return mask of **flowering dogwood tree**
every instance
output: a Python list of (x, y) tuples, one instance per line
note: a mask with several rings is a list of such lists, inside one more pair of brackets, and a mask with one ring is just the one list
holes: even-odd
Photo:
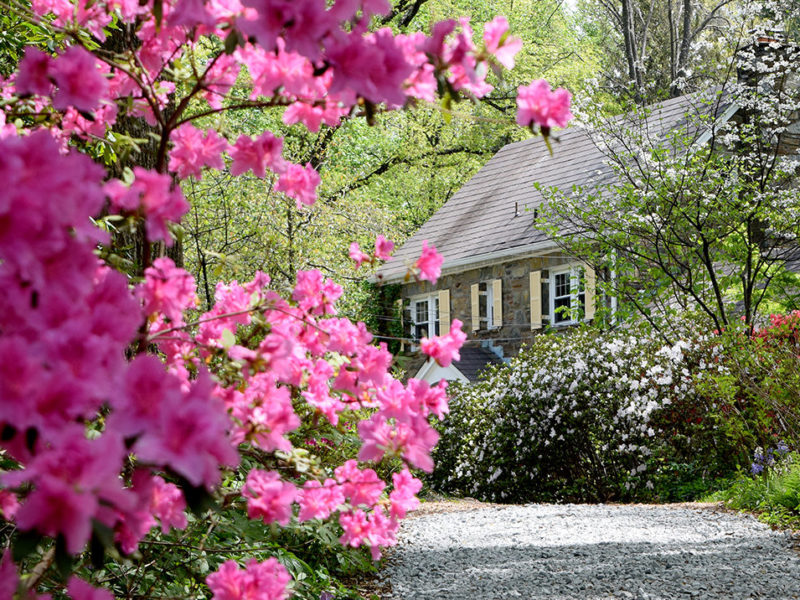
[[(314, 203), (320, 176), (310, 164), (294, 164), (283, 157), (282, 139), (270, 132), (234, 138), (195, 125), (198, 119), (224, 111), (282, 106), (284, 122), (316, 130), (350, 116), (372, 119), (377, 112), (433, 101), (439, 96), (480, 98), (491, 90), (486, 73), (511, 65), (520, 45), (501, 16), (486, 25), (479, 45), (467, 20), (435, 23), (430, 34), (394, 35), (389, 28), (370, 30), (371, 17), (389, 12), (386, 0), (100, 0), (34, 0), (31, 6), (0, 3), (53, 35), (50, 51), (28, 47), (16, 73), (0, 83), (0, 170), (4, 183), (0, 196), (0, 439), (5, 469), (0, 476), (0, 512), (17, 528), (11, 545), (18, 559), (32, 543), (48, 549), (38, 564), (23, 573), (7, 549), (0, 563), (0, 599), (37, 597), (42, 574), (55, 562), (66, 579), (65, 594), (76, 600), (111, 598), (111, 593), (71, 574), (72, 558), (99, 547), (132, 557), (149, 530), (187, 527), (187, 505), (213, 496), (246, 452), (274, 458), (249, 472), (236, 495), (245, 499), (248, 517), (279, 526), (316, 519), (339, 521), (342, 545), (368, 547), (374, 557), (394, 542), (399, 520), (414, 506), (421, 484), (408, 469), (432, 470), (430, 453), (438, 438), (428, 419), (447, 413), (446, 386), (411, 380), (404, 384), (390, 376), (392, 357), (383, 344), (375, 345), (365, 325), (335, 316), (342, 288), (316, 271), (301, 272), (288, 299), (273, 291), (268, 275), (217, 286), (215, 306), (198, 314), (194, 278), (167, 257), (156, 257), (153, 242), (173, 245), (173, 227), (189, 209), (178, 182), (212, 168), (268, 179), (299, 207)], [(337, 423), (343, 415), (358, 417), (359, 455), (319, 477), (303, 468), (289, 436), (305, 421)], [(279, 561), (226, 562), (206, 580), (215, 599), (279, 599), (291, 594), (291, 577)], [(95, 158), (124, 137), (114, 126), (120, 118), (146, 120), (156, 143), (152, 168), (137, 166), (113, 177)], [(520, 123), (544, 131), (569, 119), (569, 95), (537, 81), (520, 95)], [(145, 238), (141, 277), (131, 279), (108, 263), (109, 222), (139, 227)], [(464, 337), (457, 327), (446, 338), (427, 340), (424, 348), (444, 364), (456, 357)], [(414, 277), (436, 281), (442, 258), (427, 244), (418, 262), (408, 266)], [(394, 456), (406, 465), (387, 483), (355, 460), (377, 461)], [(355, 264), (388, 258), (393, 245), (380, 237), (372, 254), (350, 247)], [(127, 39), (122, 50), (110, 50), (109, 35)], [(249, 95), (236, 95), (234, 83), (248, 81)]]

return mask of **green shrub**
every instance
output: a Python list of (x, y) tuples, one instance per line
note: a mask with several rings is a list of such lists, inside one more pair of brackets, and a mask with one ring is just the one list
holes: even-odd
[(774, 525), (800, 527), (800, 453), (791, 453), (755, 476), (741, 476), (727, 489), (709, 496), (705, 499), (711, 501), (724, 501), (729, 507), (739, 510), (753, 511), (759, 513), (762, 519)]

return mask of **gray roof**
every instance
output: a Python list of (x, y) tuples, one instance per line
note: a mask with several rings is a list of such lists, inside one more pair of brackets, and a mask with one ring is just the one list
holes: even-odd
[[(511, 256), (547, 246), (547, 236), (533, 227), (532, 210), (542, 202), (542, 194), (533, 187), (537, 182), (546, 188), (554, 186), (565, 192), (575, 187), (597, 183), (598, 179), (609, 175), (606, 158), (585, 129), (571, 126), (559, 134), (551, 156), (541, 138), (535, 137), (505, 146), (433, 215), (374, 275), (377, 281), (397, 282), (403, 279), (410, 265), (419, 257), (424, 239), (444, 256), (443, 271), (466, 270), (468, 264), (501, 256)], [(696, 109), (708, 114), (708, 93), (702, 99), (696, 94), (672, 99), (653, 107), (647, 119), (648, 131), (655, 136), (663, 137), (664, 133), (687, 122), (686, 114)], [(716, 114), (728, 107), (714, 103)]]
[(460, 360), (452, 364), (471, 382), (476, 381), (480, 372), (489, 366), (502, 364), (504, 362), (495, 353), (481, 346), (465, 345), (460, 350)]

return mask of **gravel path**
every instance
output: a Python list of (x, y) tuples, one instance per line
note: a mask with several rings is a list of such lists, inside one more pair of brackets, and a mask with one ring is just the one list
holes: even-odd
[(516, 598), (531, 600), (575, 599), (580, 600), (628, 599), (632, 600), (715, 599), (732, 600), (750, 598), (777, 600), (800, 598), (800, 557), (789, 534), (773, 531), (751, 517), (689, 506), (611, 505), (532, 505), (524, 506), (489, 506), (451, 512), (432, 511), (404, 522), (398, 544), (384, 573), (394, 591), (387, 598), (394, 600), (482, 600)]

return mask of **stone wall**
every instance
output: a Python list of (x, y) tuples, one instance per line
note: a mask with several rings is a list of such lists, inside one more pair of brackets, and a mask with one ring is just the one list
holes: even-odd
[[(450, 290), (450, 311), (451, 319), (459, 319), (464, 324), (462, 328), (468, 335), (468, 341), (490, 341), (492, 345), (502, 347), (505, 357), (513, 356), (523, 344), (530, 342), (542, 330), (531, 330), (529, 276), (530, 271), (550, 268), (574, 261), (557, 254), (552, 254), (547, 256), (523, 258), (495, 264), (453, 274), (444, 274), (433, 287), (428, 281), (415, 282), (403, 286), (401, 293), (405, 306), (411, 297), (446, 289)], [(503, 327), (476, 331), (471, 330), (471, 285), (493, 279), (502, 279)], [(407, 311), (404, 316), (408, 321), (409, 315)]]

